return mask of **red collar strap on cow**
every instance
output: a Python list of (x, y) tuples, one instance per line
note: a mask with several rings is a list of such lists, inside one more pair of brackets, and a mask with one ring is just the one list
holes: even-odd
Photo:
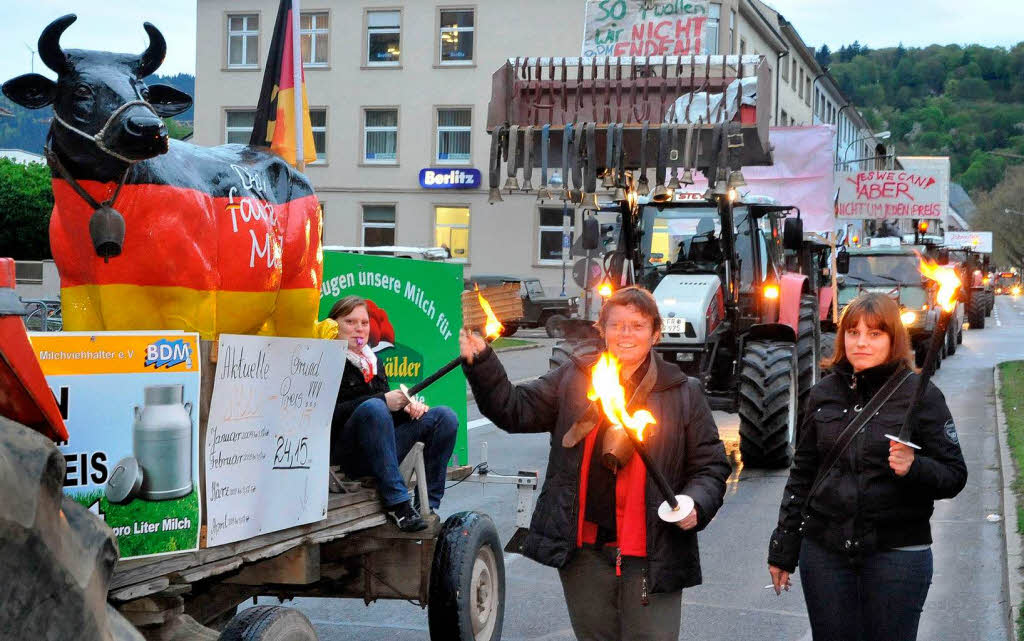
[(76, 128), (62, 119), (55, 109), (53, 114), (54, 120), (66, 129), (92, 142), (103, 152), (121, 161), (133, 164), (140, 161), (128, 158), (108, 148), (103, 142), (103, 138), (108, 128), (115, 119), (123, 112), (129, 108), (135, 106), (143, 106), (150, 110), (154, 116), (159, 118), (152, 106), (147, 101), (139, 99), (127, 102), (112, 113), (98, 132), (93, 135)]

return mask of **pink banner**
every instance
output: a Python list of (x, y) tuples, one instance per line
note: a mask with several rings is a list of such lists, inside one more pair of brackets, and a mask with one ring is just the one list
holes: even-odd
[[(742, 196), (746, 194), (772, 197), (782, 204), (795, 206), (800, 209), (805, 231), (822, 232), (835, 232), (834, 206), (835, 190), (834, 171), (835, 127), (830, 125), (798, 127), (771, 127), (770, 140), (774, 148), (774, 165), (765, 167), (744, 167), (742, 172), (748, 185), (739, 190)], [(695, 184), (686, 188), (687, 192), (704, 193), (708, 182), (700, 172), (694, 172)]]

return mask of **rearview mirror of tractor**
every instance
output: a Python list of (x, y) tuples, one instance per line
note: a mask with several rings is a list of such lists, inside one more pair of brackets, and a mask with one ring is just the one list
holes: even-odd
[(786, 218), (784, 222), (783, 243), (784, 249), (796, 251), (800, 249), (803, 241), (803, 225), (801, 220), (797, 218)]
[(594, 250), (599, 247), (600, 237), (600, 226), (597, 218), (593, 216), (589, 216), (583, 220), (582, 227), (582, 247), (586, 250)]
[(844, 248), (838, 252), (836, 259), (837, 274), (846, 274), (849, 272), (850, 262), (850, 256), (847, 250)]

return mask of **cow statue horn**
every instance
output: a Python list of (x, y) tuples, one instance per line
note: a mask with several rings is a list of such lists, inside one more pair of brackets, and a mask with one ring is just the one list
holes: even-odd
[(166, 55), (167, 47), (165, 39), (157, 28), (149, 22), (144, 22), (144, 28), (149, 36), (150, 43), (146, 50), (140, 55), (136, 70), (137, 77), (141, 79), (155, 72), (161, 65)]
[(65, 72), (68, 68), (68, 62), (67, 57), (60, 45), (60, 39), (63, 33), (78, 17), (74, 14), (68, 14), (55, 20), (48, 25), (41, 34), (37, 44), (37, 48), (40, 58), (46, 66), (59, 75)]

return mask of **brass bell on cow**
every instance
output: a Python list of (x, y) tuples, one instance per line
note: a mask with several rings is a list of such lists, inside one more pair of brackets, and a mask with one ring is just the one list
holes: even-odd
[(115, 257), (121, 254), (125, 235), (125, 221), (122, 215), (116, 210), (107, 206), (103, 206), (94, 211), (89, 221), (89, 232), (97, 255), (103, 258), (106, 263), (111, 257)]
[(737, 169), (730, 173), (728, 183), (728, 187), (735, 189), (741, 187), (748, 185), (747, 184), (741, 170)]

